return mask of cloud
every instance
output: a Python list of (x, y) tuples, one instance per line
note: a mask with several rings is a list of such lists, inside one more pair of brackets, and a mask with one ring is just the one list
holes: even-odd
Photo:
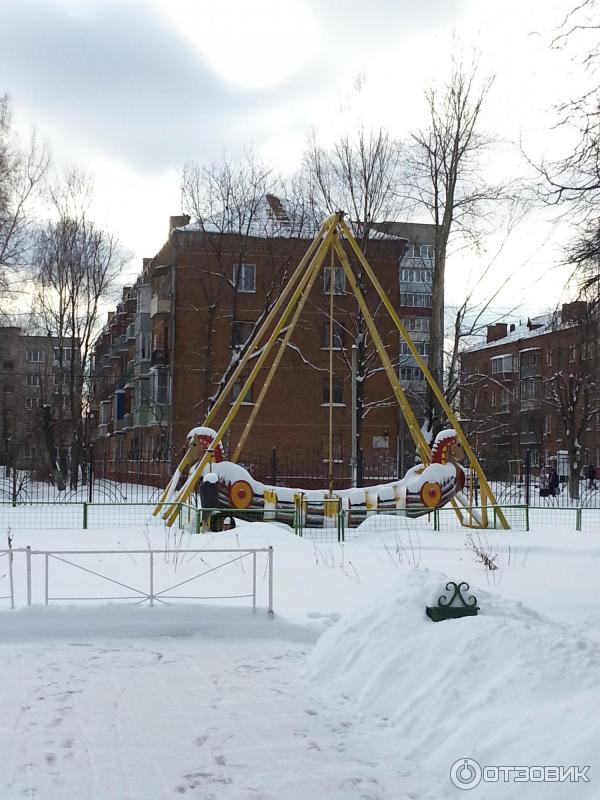
[[(134, 0), (127, 2), (83, 0), (3, 0), (0, 10), (0, 47), (5, 87), (14, 96), (16, 107), (25, 106), (42, 132), (48, 128), (61, 142), (117, 159), (145, 173), (179, 167), (187, 159), (203, 160), (216, 156), (224, 149), (239, 149), (251, 142), (258, 143), (268, 137), (274, 115), (286, 115), (302, 124), (299, 108), (308, 113), (312, 98), (334, 86), (341, 70), (354, 62), (362, 65), (374, 49), (449, 16), (463, 0), (453, 0), (440, 4), (438, 0), (378, 0), (365, 12), (364, 4), (354, 0), (320, 3), (310, 0), (306, 3), (323, 29), (322, 41), (311, 62), (279, 85), (260, 92), (223, 81), (202, 59), (201, 54), (172, 28), (156, 4)], [(211, 30), (199, 30), (198, 36), (211, 36)], [(294, 37), (293, 29), (280, 34)]]
[(229, 140), (234, 117), (243, 112), (249, 101), (244, 93), (220, 81), (184, 43), (164, 29), (159, 18), (136, 4), (120, 5), (104, 4), (105, 11), (88, 14), (72, 14), (65, 6), (40, 2), (21, 3), (8, 1), (0, 11), (0, 50), (2, 57), (4, 88), (13, 95), (17, 107), (22, 104), (32, 110), (36, 123), (43, 131), (46, 124), (68, 140), (84, 140), (87, 146), (144, 168), (165, 168), (180, 160), (180, 153), (214, 149), (220, 142)]

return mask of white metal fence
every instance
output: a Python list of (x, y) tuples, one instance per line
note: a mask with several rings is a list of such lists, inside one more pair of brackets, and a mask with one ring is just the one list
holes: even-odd
[[(253, 612), (257, 610), (259, 557), (265, 560), (263, 578), (266, 582), (266, 601), (268, 614), (273, 615), (273, 547), (263, 548), (215, 549), (200, 549), (78, 550), (33, 550), (29, 547), (0, 551), (0, 566), (6, 564), (6, 572), (0, 575), (2, 586), (5, 578), (8, 594), (0, 595), (0, 600), (9, 601), (12, 609), (20, 605), (32, 606), (34, 596), (46, 606), (54, 602), (107, 601), (134, 601), (139, 604), (148, 602), (151, 607), (158, 603), (168, 605), (170, 601), (207, 601), (251, 599)], [(228, 583), (234, 593), (187, 594), (192, 585), (211, 576), (236, 564), (239, 570)], [(101, 590), (99, 594), (70, 594), (53, 587), (70, 585), (87, 587), (110, 586), (113, 594)], [(65, 570), (78, 573), (80, 580), (65, 580)], [(225, 559), (214, 565), (205, 559), (213, 555)], [(136, 566), (134, 571), (129, 563), (123, 568), (123, 560), (126, 556)], [(113, 568), (101, 566), (107, 557)], [(197, 558), (204, 565), (198, 571)], [(17, 593), (24, 583), (24, 592)], [(39, 565), (40, 561), (43, 566), (40, 576)], [(245, 565), (248, 561), (250, 565), (247, 573)], [(137, 581), (128, 577), (133, 573)]]

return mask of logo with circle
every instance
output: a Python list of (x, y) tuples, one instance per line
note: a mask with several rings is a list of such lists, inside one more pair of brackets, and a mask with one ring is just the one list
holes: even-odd
[(482, 778), (482, 769), (478, 762), (470, 758), (466, 758), (457, 760), (452, 766), (450, 772), (450, 777), (453, 785), (462, 790), (469, 790), (478, 786)]
[(248, 482), (243, 480), (238, 480), (231, 486), (230, 493), (230, 499), (233, 507), (237, 509), (247, 509), (251, 502), (253, 495), (252, 488)]

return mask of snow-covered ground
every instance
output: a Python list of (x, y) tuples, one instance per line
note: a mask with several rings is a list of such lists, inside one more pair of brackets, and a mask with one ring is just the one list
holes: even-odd
[[(0, 799), (27, 797), (114, 800), (118, 798), (209, 798), (433, 800), (466, 796), (450, 782), (450, 768), (457, 759), (473, 758), (483, 765), (590, 765), (589, 783), (481, 783), (467, 798), (599, 798), (600, 792), (600, 612), (597, 589), (600, 560), (600, 535), (563, 528), (536, 528), (528, 533), (493, 532), (469, 537), (468, 531), (434, 532), (405, 524), (370, 534), (368, 519), (360, 535), (342, 545), (299, 539), (279, 525), (241, 524), (235, 531), (211, 535), (167, 534), (152, 527), (74, 532), (13, 530), (13, 547), (46, 550), (117, 550), (114, 556), (91, 555), (71, 558), (91, 570), (145, 591), (148, 578), (148, 554), (125, 555), (124, 550), (170, 549), (169, 555), (157, 557), (156, 591), (223, 564), (228, 556), (207, 552), (216, 548), (274, 547), (274, 620), (266, 614), (267, 580), (266, 560), (259, 561), (257, 614), (248, 599), (147, 606), (97, 600), (76, 605), (63, 601), (43, 608), (43, 557), (32, 556), (33, 607), (0, 611)], [(479, 600), (480, 616), (434, 624), (423, 613), (448, 579), (466, 579)], [(61, 562), (51, 564), (50, 596), (115, 595), (113, 584)], [(251, 582), (248, 560), (226, 565), (191, 584), (194, 594), (243, 595)], [(24, 604), (24, 557), (14, 555), (18, 605)], [(495, 561), (499, 569), (486, 570), (474, 548)], [(0, 595), (6, 594), (6, 560), (0, 560)], [(203, 554), (173, 554), (174, 544), (184, 550), (203, 548)]]

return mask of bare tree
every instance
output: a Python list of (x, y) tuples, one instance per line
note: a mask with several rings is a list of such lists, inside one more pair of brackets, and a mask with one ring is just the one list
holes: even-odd
[(564, 53), (570, 50), (576, 54), (570, 60), (580, 64), (581, 70), (579, 85), (583, 88), (555, 106), (556, 120), (553, 131), (563, 137), (567, 134), (568, 148), (564, 155), (536, 163), (530, 157), (527, 161), (535, 167), (540, 179), (536, 192), (545, 204), (561, 209), (574, 227), (574, 235), (565, 252), (565, 262), (573, 267), (573, 275), (585, 293), (588, 287), (593, 287), (600, 279), (600, 80), (598, 74), (600, 59), (600, 9), (594, 0), (579, 0), (566, 15), (558, 27), (553, 32), (549, 47)]
[(59, 441), (62, 450), (71, 445), (70, 482), (72, 488), (77, 488), (81, 466), (88, 444), (86, 438), (89, 427), (85, 423), (85, 416), (93, 339), (97, 329), (102, 301), (108, 297), (126, 261), (116, 239), (88, 218), (90, 179), (82, 172), (70, 171), (52, 194), (57, 219), (47, 225), (37, 238), (33, 275), (36, 286), (35, 308), (43, 325), (56, 339), (55, 358), (57, 365), (55, 380), (59, 382), (54, 402)]
[[(474, 58), (469, 64), (454, 60), (449, 81), (440, 90), (434, 88), (427, 90), (428, 124), (412, 136), (413, 143), (407, 154), (408, 192), (413, 202), (428, 213), (434, 224), (434, 264), (432, 284), (432, 315), (428, 367), (439, 386), (443, 386), (444, 318), (444, 290), (446, 263), (452, 239), (466, 246), (478, 245), (482, 224), (490, 210), (490, 204), (502, 197), (503, 187), (488, 184), (482, 177), (481, 162), (493, 141), (481, 133), (480, 126), (482, 109), (492, 84), (492, 78), (479, 79), (477, 63)], [(428, 388), (426, 421), (431, 436), (439, 414), (432, 392)]]
[(47, 151), (38, 142), (34, 133), (27, 147), (22, 147), (17, 141), (12, 128), (11, 112), (9, 99), (7, 94), (0, 96), (0, 296), (4, 299), (2, 314), (7, 312), (6, 303), (13, 296), (20, 282), (16, 281), (14, 272), (21, 265), (31, 247), (33, 218), (32, 205), (47, 173), (49, 158)]
[(569, 463), (569, 492), (571, 499), (579, 500), (579, 485), (583, 461), (584, 442), (593, 420), (600, 411), (600, 374), (598, 346), (598, 321), (596, 304), (587, 304), (580, 318), (574, 320), (569, 324), (564, 324), (557, 318), (556, 324), (565, 330), (553, 359), (557, 367), (546, 381), (544, 405), (556, 413), (560, 421)]

